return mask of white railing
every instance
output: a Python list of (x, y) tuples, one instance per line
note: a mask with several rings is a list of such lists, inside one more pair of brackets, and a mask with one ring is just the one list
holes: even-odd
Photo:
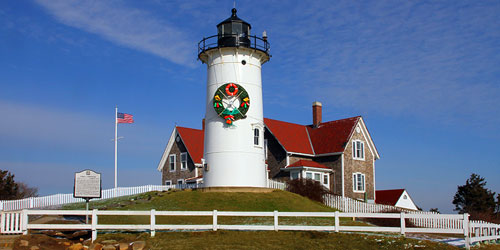
[[(0, 201), (0, 211), (11, 211), (35, 208), (39, 208), (62, 205), (72, 203), (83, 202), (84, 200), (80, 198), (74, 198), (72, 194), (57, 194), (53, 195), (40, 197), (34, 197), (17, 200), (4, 200)], [(106, 199), (138, 194), (153, 191), (166, 191), (170, 189), (178, 189), (197, 188), (201, 187), (201, 184), (180, 184), (176, 185), (149, 185), (133, 187), (121, 187), (110, 189), (102, 190), (102, 199)]]
[[(154, 210), (144, 211), (123, 211), (99, 210), (95, 209), (90, 211), (80, 210), (25, 210), (14, 212), (2, 212), (1, 216), (2, 220), (0, 231), (2, 234), (15, 233), (27, 234), (28, 230), (92, 230), (92, 240), (96, 239), (98, 230), (131, 230), (150, 231), (152, 238), (157, 230), (249, 230), (273, 230), (326, 231), (339, 232), (343, 231), (360, 232), (389, 232), (402, 234), (411, 233), (425, 233), (460, 234), (464, 236), (466, 248), (471, 243), (481, 241), (491, 241), (500, 239), (500, 225), (496, 224), (472, 221), (469, 222), (469, 214), (460, 215), (454, 214), (407, 214), (403, 212), (399, 213), (353, 213), (331, 212), (281, 212), (277, 211), (267, 212), (254, 212), (210, 211), (158, 211)], [(91, 216), (91, 224), (30, 224), (29, 215), (68, 215)], [(399, 226), (386, 227), (374, 226), (346, 226), (340, 224), (340, 219), (345, 217), (389, 219), (399, 219)], [(212, 217), (212, 223), (199, 225), (182, 225), (156, 224), (157, 218), (162, 216), (207, 216)], [(273, 224), (255, 225), (229, 225), (217, 223), (220, 216), (265, 217), (274, 217)], [(97, 218), (102, 215), (127, 216), (150, 216), (150, 224), (136, 224), (130, 225), (116, 224), (99, 224)], [(413, 227), (406, 224), (405, 219), (439, 219), (444, 220), (449, 219), (461, 221), (462, 228), (441, 228), (432, 226), (422, 227)], [(298, 218), (315, 217), (323, 217), (332, 218), (330, 225), (285, 225), (279, 223), (279, 217), (294, 217)]]
[(272, 189), (276, 189), (285, 190), (286, 188), (286, 183), (277, 181), (270, 179), (268, 179), (267, 187)]

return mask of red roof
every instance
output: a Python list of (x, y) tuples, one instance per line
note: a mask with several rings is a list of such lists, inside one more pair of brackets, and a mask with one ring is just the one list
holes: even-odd
[(176, 127), (179, 134), (186, 147), (189, 154), (194, 162), (201, 164), (201, 159), (203, 158), (204, 140), (204, 132), (203, 130), (181, 127)]
[(324, 165), (313, 161), (307, 160), (300, 160), (296, 162), (285, 167), (285, 168), (298, 167), (312, 167), (317, 168), (330, 169), (332, 169)]
[(286, 151), (291, 152), (307, 154), (321, 154), (343, 152), (348, 141), (360, 117), (358, 116), (350, 118), (322, 123), (316, 128), (314, 128), (310, 125), (301, 125), (265, 118), (264, 121), (266, 126), (286, 150)]
[(264, 123), (268, 128), (285, 149), (286, 151), (307, 154), (314, 154), (308, 135), (307, 128), (302, 125), (264, 118)]
[(322, 154), (339, 152), (343, 152), (354, 129), (360, 117), (359, 116), (355, 117), (339, 120), (322, 123), (315, 129), (311, 126), (307, 126), (310, 138), (313, 145), (315, 154)]
[(405, 190), (406, 189), (394, 189), (392, 190), (377, 190), (376, 193), (376, 198), (375, 203), (380, 204), (390, 205), (394, 206), (397, 202)]
[[(266, 118), (263, 119), (266, 126), (285, 149), (285, 151), (313, 155), (331, 153), (343, 152), (348, 141), (360, 116), (322, 123), (316, 129), (309, 125), (302, 125)], [(187, 149), (189, 154), (195, 163), (201, 163), (201, 159), (203, 158), (204, 134), (203, 130), (181, 127), (176, 127)]]

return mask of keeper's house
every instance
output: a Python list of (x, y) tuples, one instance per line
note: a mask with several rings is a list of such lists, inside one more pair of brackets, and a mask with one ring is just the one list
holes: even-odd
[[(313, 102), (313, 125), (302, 125), (265, 118), (264, 145), (257, 145), (262, 141), (258, 132), (254, 141), (257, 146), (262, 146), (265, 151), (268, 175), (270, 179), (282, 181), (299, 178), (309, 178), (319, 181), (328, 189), (335, 194), (357, 199), (367, 199), (372, 202), (375, 200), (375, 162), (380, 156), (361, 116), (326, 122), (322, 122), (322, 105), (318, 102)], [(204, 130), (180, 127), (175, 127), (171, 135), (157, 169), (162, 173), (162, 183), (168, 185), (172, 184), (203, 183), (203, 169), (202, 165)]]

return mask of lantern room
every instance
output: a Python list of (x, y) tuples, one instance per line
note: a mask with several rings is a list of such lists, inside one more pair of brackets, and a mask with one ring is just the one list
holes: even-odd
[(232, 15), (228, 18), (217, 25), (218, 33), (218, 45), (221, 47), (240, 47), (238, 46), (246, 47), (250, 47), (250, 41), (249, 37), (250, 33), (251, 25), (238, 17), (236, 16), (237, 11), (234, 7), (232, 10)]
[(227, 48), (248, 48), (257, 50), (265, 53), (265, 58), (264, 62), (270, 58), (269, 51), (270, 47), (267, 38), (267, 33), (264, 31), (261, 38), (250, 34), (251, 25), (237, 16), (237, 11), (234, 7), (231, 11), (232, 13), (230, 17), (221, 22), (217, 26), (217, 35), (206, 37), (198, 43), (198, 56), (204, 63), (206, 60), (206, 52), (212, 49)]

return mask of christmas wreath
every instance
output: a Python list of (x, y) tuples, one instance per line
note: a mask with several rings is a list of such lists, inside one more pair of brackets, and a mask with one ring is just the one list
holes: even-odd
[(250, 101), (249, 96), (245, 89), (240, 85), (233, 83), (224, 84), (217, 89), (214, 95), (213, 102), (214, 110), (219, 116), (225, 120), (226, 124), (230, 125), (237, 120), (246, 118), (246, 114), (248, 110), (250, 105)]

